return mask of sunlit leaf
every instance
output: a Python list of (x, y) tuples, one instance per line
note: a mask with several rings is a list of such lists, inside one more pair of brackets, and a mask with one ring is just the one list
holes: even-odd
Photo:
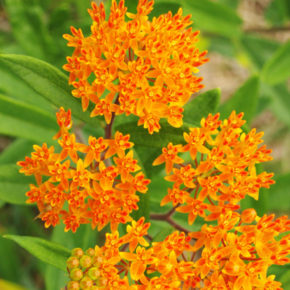
[(59, 244), (48, 241), (40, 238), (27, 236), (5, 235), (2, 237), (12, 240), (25, 249), (30, 253), (42, 261), (46, 263), (54, 266), (66, 272), (66, 261), (70, 255), (70, 250)]
[(214, 113), (216, 110), (219, 103), (220, 99), (221, 92), (219, 88), (211, 90), (210, 90), (203, 93), (199, 95), (191, 101), (185, 105), (184, 110), (184, 117), (183, 119), (186, 123), (199, 125), (202, 118), (207, 116), (210, 113)]
[(267, 83), (273, 85), (284, 81), (290, 77), (290, 41), (288, 41), (277, 50), (274, 54), (265, 64), (263, 68), (262, 75), (262, 79)]
[(249, 123), (255, 115), (258, 100), (259, 92), (259, 79), (256, 75), (248, 79), (230, 98), (227, 102), (220, 107), (221, 118), (227, 118), (234, 109), (238, 112), (244, 112), (244, 117)]
[(16, 75), (24, 81), (29, 86), (33, 88), (36, 92), (59, 108), (61, 106), (67, 109), (71, 109), (74, 116), (79, 119), (92, 126), (99, 126), (98, 118), (91, 118), (89, 111), (83, 113), (80, 100), (75, 98), (71, 95), (71, 89), (68, 83), (68, 79), (65, 74), (58, 70), (57, 68), (50, 64), (32, 57), (20, 55), (6, 55), (0, 54), (0, 64), (11, 70)]
[(206, 0), (201, 1), (199, 0), (182, 0), (181, 2), (185, 12), (189, 12), (192, 16), (195, 25), (203, 31), (206, 31), (225, 36), (230, 38), (234, 38), (239, 36), (241, 32), (241, 27), (242, 21), (241, 19), (234, 10), (227, 6), (217, 2)]

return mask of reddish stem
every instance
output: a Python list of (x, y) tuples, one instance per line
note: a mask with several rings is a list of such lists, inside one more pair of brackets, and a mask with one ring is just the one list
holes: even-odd
[(198, 184), (195, 190), (194, 197), (195, 200), (197, 197), (198, 192), (200, 185), (201, 184)]
[(211, 198), (208, 196), (207, 197), (208, 201), (213, 205), (215, 205)]
[(181, 226), (182, 225), (177, 224), (171, 217), (175, 210), (179, 205), (179, 204), (173, 208), (168, 212), (165, 214), (151, 214), (149, 219), (158, 220), (164, 221), (168, 223), (176, 229), (185, 233), (187, 234), (191, 231), (189, 231)]
[[(112, 113), (111, 121), (110, 123), (106, 125), (105, 130), (105, 134), (104, 138), (107, 139), (111, 139), (112, 135), (112, 128), (115, 117), (115, 112)], [(117, 104), (119, 104), (119, 95), (118, 95), (114, 103)]]

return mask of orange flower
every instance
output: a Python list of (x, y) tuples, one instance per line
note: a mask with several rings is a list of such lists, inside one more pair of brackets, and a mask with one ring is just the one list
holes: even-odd
[[(126, 223), (131, 220), (130, 213), (138, 208), (137, 204), (139, 200), (136, 191), (146, 193), (149, 182), (140, 171), (137, 161), (133, 157), (133, 150), (126, 154), (126, 150), (134, 145), (129, 140), (129, 135), (123, 136), (121, 132), (116, 132), (114, 139), (108, 139), (89, 137), (88, 145), (78, 143), (74, 134), (69, 132), (72, 123), (70, 110), (66, 113), (62, 107), (57, 115), (60, 130), (58, 136), (61, 149), (60, 153), (54, 153), (54, 147), (47, 148), (46, 143), (40, 147), (35, 144), (33, 153), (23, 161), (17, 163), (21, 167), (20, 172), (29, 175), (35, 175), (38, 186), (32, 185), (27, 193), (29, 203), (36, 203), (40, 212), (39, 216), (45, 223), (45, 227), (54, 226), (62, 220), (66, 226), (65, 230), (75, 231), (82, 223), (90, 223), (93, 228), (97, 226), (99, 230), (110, 222), (112, 230), (116, 230), (119, 223)], [(108, 159), (116, 154), (118, 156), (110, 160)]]
[[(161, 241), (150, 244), (147, 240), (148, 223), (144, 224), (144, 218), (127, 226), (127, 234), (120, 236), (117, 231), (106, 235), (104, 246), (90, 249), (85, 252), (78, 248), (73, 250), (72, 255), (67, 262), (68, 269), (71, 281), (78, 283), (80, 289), (86, 289), (83, 281), (89, 282), (94, 286), (110, 289), (132, 289), (137, 290), (158, 289), (189, 289), (193, 287), (197, 289), (245, 289), (281, 289), (279, 282), (274, 281), (274, 276), (266, 276), (269, 265), (285, 263), (286, 256), (289, 252), (289, 236), (273, 239), (289, 229), (289, 221), (285, 216), (274, 220), (274, 215), (257, 218), (250, 226), (248, 222), (245, 226), (240, 219), (240, 214), (229, 209), (219, 216), (218, 225), (214, 226), (205, 224), (200, 231), (191, 233), (187, 236), (184, 232), (174, 232)], [(265, 246), (266, 252), (259, 255), (258, 244), (261, 235)], [(272, 254), (268, 255), (269, 250), (274, 252), (279, 259), (274, 259)]]
[(128, 241), (129, 239), (129, 246), (130, 252), (133, 252), (135, 249), (138, 243), (143, 246), (146, 247), (149, 245), (147, 241), (143, 238), (147, 233), (147, 231), (150, 226), (150, 224), (148, 223), (144, 224), (145, 219), (146, 218), (142, 217), (137, 222), (133, 220), (132, 222), (132, 226), (128, 225), (127, 228), (127, 236), (126, 234), (123, 238), (123, 241)]
[(144, 284), (148, 284), (147, 279), (144, 274), (145, 271), (147, 267), (147, 265), (153, 264), (156, 258), (153, 257), (153, 249), (147, 250), (147, 252), (145, 248), (137, 246), (136, 253), (121, 252), (120, 254), (121, 258), (125, 259), (131, 262), (130, 271), (131, 278), (136, 281), (140, 280)]
[(180, 152), (182, 152), (182, 145), (180, 145), (172, 146), (174, 145), (170, 142), (167, 147), (168, 148), (163, 148), (162, 151), (164, 153), (154, 160), (153, 165), (157, 165), (161, 164), (165, 162), (166, 164), (166, 172), (167, 174), (171, 172), (173, 167), (173, 164), (179, 164), (183, 162), (184, 160), (176, 155)]
[[(189, 214), (189, 223), (192, 223), (198, 214), (208, 220), (213, 220), (218, 219), (219, 215), (226, 213), (228, 209), (233, 210), (237, 210), (241, 199), (248, 195), (258, 200), (260, 188), (267, 188), (275, 182), (271, 179), (274, 174), (265, 172), (256, 175), (255, 165), (271, 159), (269, 155), (271, 151), (264, 146), (259, 147), (263, 133), (258, 133), (253, 129), (247, 134), (243, 133), (241, 127), (245, 123), (242, 119), (243, 113), (237, 114), (233, 111), (229, 117), (223, 121), (219, 120), (219, 114), (213, 115), (209, 114), (207, 118), (203, 118), (200, 123), (201, 128), (190, 128), (190, 133), (184, 133), (184, 137), (186, 144), (183, 146), (179, 144), (175, 145), (169, 143), (167, 147), (162, 149), (162, 154), (154, 160), (153, 165), (158, 165), (165, 162), (167, 174), (173, 173), (164, 178), (173, 183), (172, 189), (168, 189), (168, 193), (161, 202), (161, 206), (171, 201), (175, 207), (178, 205), (177, 210)], [(184, 161), (179, 155), (185, 152), (189, 152), (191, 159)], [(204, 204), (209, 201), (208, 207)]]
[[(208, 61), (205, 57), (206, 52), (200, 52), (196, 47), (199, 32), (193, 32), (189, 26), (191, 25), (190, 16), (183, 17), (181, 8), (175, 16), (170, 12), (153, 19), (151, 23), (147, 18), (153, 7), (154, 0), (139, 0), (136, 14), (128, 13), (123, 0), (118, 2), (112, 0), (110, 15), (106, 18), (104, 5), (101, 1), (100, 6), (93, 2), (89, 13), (93, 21), (91, 28), (91, 35), (85, 37), (80, 29), (71, 28), (71, 35), (65, 33), (64, 37), (68, 42), (68, 46), (74, 47), (73, 57), (67, 57), (67, 63), (63, 68), (70, 72), (69, 82), (75, 87), (72, 93), (76, 98), (81, 98), (83, 110), (87, 110), (89, 103), (93, 103), (95, 107), (91, 112), (91, 116), (104, 115), (106, 122), (110, 123), (113, 114), (132, 114), (139, 117), (138, 125), (143, 125), (151, 134), (160, 130), (159, 120), (164, 117), (174, 128), (182, 125), (183, 107), (188, 101), (192, 94), (198, 91), (204, 86), (200, 84), (202, 78), (194, 76), (198, 71), (197, 67)], [(126, 16), (131, 20), (125, 21)]]
[(185, 200), (186, 204), (185, 206), (181, 206), (177, 208), (177, 211), (180, 212), (185, 213), (189, 213), (188, 220), (189, 225), (192, 225), (198, 215), (199, 216), (203, 217), (205, 216), (205, 212), (204, 212), (207, 208), (207, 204), (204, 204), (202, 201), (194, 199), (190, 197), (187, 197)]

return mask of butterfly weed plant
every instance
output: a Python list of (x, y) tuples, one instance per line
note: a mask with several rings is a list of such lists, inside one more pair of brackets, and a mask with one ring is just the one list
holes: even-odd
[[(254, 208), (241, 209), (241, 201), (248, 197), (259, 201), (260, 190), (274, 184), (273, 173), (261, 170), (263, 163), (272, 160), (271, 151), (262, 141), (263, 133), (247, 127), (243, 112), (233, 110), (223, 119), (215, 109), (198, 112), (202, 116), (197, 123), (193, 110), (196, 93), (204, 87), (199, 72), (199, 67), (209, 61), (206, 51), (201, 51), (197, 46), (199, 31), (193, 31), (191, 15), (184, 16), (182, 8), (175, 13), (169, 12), (156, 17), (149, 17), (154, 7), (154, 0), (138, 0), (136, 14), (127, 10), (125, 2), (113, 0), (108, 14), (104, 5), (93, 2), (88, 10), (92, 22), (89, 33), (85, 35), (81, 29), (71, 27), (71, 34), (64, 34), (68, 46), (74, 49), (62, 69), (68, 72), (71, 95), (66, 95), (54, 104), (59, 105), (56, 115), (58, 131), (53, 138), (45, 143), (33, 146), (33, 152), (18, 164), (21, 173), (35, 178), (26, 194), (28, 204), (36, 204), (39, 212), (37, 218), (42, 220), (45, 228), (64, 226), (64, 232), (77, 233), (81, 225), (86, 224), (91, 232), (99, 232), (98, 239), (92, 247), (68, 249), (47, 241), (42, 243), (46, 250), (54, 256), (46, 262), (67, 270), (68, 282), (62, 289), (230, 289), (240, 290), (261, 289), (282, 289), (282, 285), (267, 270), (272, 265), (284, 265), (288, 263), (290, 250), (289, 236), (290, 222), (287, 216), (275, 217), (274, 213), (259, 216)], [(159, 200), (161, 207), (166, 206), (169, 211), (151, 212), (148, 202), (152, 197), (150, 179), (154, 170), (159, 170), (167, 182), (166, 194)], [(160, 232), (157, 239), (150, 234), (150, 226), (158, 227), (160, 223), (167, 224), (170, 229), (168, 233)], [(33, 246), (28, 246), (23, 239), (9, 236), (33, 253)], [(211, 95), (205, 93), (198, 96), (201, 102)], [(83, 127), (79, 125), (79, 119), (89, 122)], [(217, 101), (217, 91), (213, 90), (211, 94)], [(31, 244), (41, 242), (31, 239)], [(184, 218), (176, 219), (177, 213)]]

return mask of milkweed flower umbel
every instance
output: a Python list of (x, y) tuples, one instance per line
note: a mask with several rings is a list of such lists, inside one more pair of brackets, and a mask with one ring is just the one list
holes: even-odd
[[(243, 113), (237, 114), (234, 110), (227, 120), (219, 120), (219, 114), (213, 115), (209, 114), (207, 118), (201, 119), (201, 128), (191, 128), (189, 133), (184, 133), (185, 145), (168, 143), (167, 148), (163, 148), (162, 153), (154, 162), (153, 165), (166, 164), (166, 171), (168, 175), (164, 178), (174, 184), (168, 191), (168, 193), (161, 202), (161, 206), (172, 201), (173, 206), (177, 206), (177, 211), (188, 214), (188, 220), (189, 224), (193, 223), (197, 216), (210, 220), (215, 220), (230, 210), (235, 210), (239, 209), (239, 202), (247, 195), (257, 200), (259, 196), (259, 192), (260, 188), (267, 188), (275, 182), (272, 180), (273, 174), (265, 172), (258, 173), (255, 166), (261, 163), (273, 159), (270, 155), (271, 150), (267, 149), (265, 145), (261, 146), (263, 133), (257, 133), (255, 128), (247, 134), (242, 131), (241, 126), (246, 122), (242, 119)], [(189, 152), (190, 159), (185, 162), (181, 154)], [(244, 220), (253, 220), (254, 218), (243, 216)]]
[(27, 193), (29, 203), (36, 203), (40, 212), (39, 216), (45, 223), (45, 227), (56, 226), (62, 219), (66, 231), (71, 230), (75, 232), (80, 224), (90, 223), (93, 228), (98, 227), (98, 231), (110, 222), (112, 230), (116, 230), (119, 223), (126, 223), (131, 220), (130, 213), (138, 208), (139, 197), (135, 192), (146, 193), (149, 182), (145, 177), (133, 156), (133, 151), (129, 151), (133, 144), (129, 139), (129, 135), (124, 135), (117, 131), (113, 139), (97, 138), (90, 136), (87, 145), (77, 141), (76, 135), (69, 132), (72, 126), (70, 109), (66, 112), (62, 107), (57, 114), (57, 121), (60, 129), (56, 136), (61, 149), (59, 153), (55, 152), (54, 145), (48, 148), (45, 142), (42, 146), (34, 145), (35, 152), (31, 152), (31, 157), (26, 157), (24, 161), (17, 162), (21, 167), (20, 172), (26, 175), (34, 175), (38, 185), (30, 184), (30, 189)]
[[(202, 78), (196, 76), (197, 68), (208, 60), (205, 56), (207, 52), (200, 52), (196, 45), (199, 32), (188, 27), (191, 25), (190, 16), (183, 16), (180, 8), (175, 16), (171, 12), (154, 18), (149, 22), (148, 14), (152, 11), (154, 0), (139, 0), (136, 14), (128, 13), (123, 0), (117, 2), (112, 0), (110, 15), (106, 18), (104, 4), (97, 5), (94, 1), (89, 13), (93, 21), (91, 28), (91, 35), (85, 37), (81, 29), (71, 28), (72, 35), (65, 34), (64, 38), (68, 41), (68, 46), (74, 47), (73, 55), (67, 58), (67, 63), (63, 66), (70, 74), (69, 82), (74, 86), (73, 94), (76, 98), (81, 98), (83, 111), (87, 110), (89, 103), (93, 103), (95, 107), (91, 112), (91, 116), (103, 115), (107, 123), (111, 122), (112, 114), (132, 114), (139, 117), (138, 125), (143, 125), (151, 134), (160, 130), (159, 120), (165, 118), (174, 127), (182, 126), (183, 107), (188, 101), (192, 94), (200, 90), (204, 86), (200, 83)], [(125, 16), (130, 19), (126, 23)]]
[[(249, 224), (245, 223), (239, 217), (239, 213), (234, 213), (235, 220), (233, 223), (231, 215), (221, 218), (217, 226), (209, 226), (205, 224), (200, 231), (186, 233), (176, 231), (166, 237), (163, 241), (150, 243), (147, 239), (147, 231), (150, 225), (149, 223), (144, 223), (144, 218), (134, 221), (127, 228), (127, 233), (121, 236), (116, 232), (106, 234), (104, 246), (96, 246), (85, 251), (79, 248), (73, 250), (71, 256), (67, 261), (67, 267), (70, 278), (67, 289), (124, 289), (144, 290), (167, 289), (234, 289), (238, 290), (251, 289), (281, 289), (281, 283), (275, 281), (273, 275), (267, 276), (267, 268), (273, 264), (282, 265), (289, 262), (289, 235), (281, 238), (280, 234), (290, 230), (290, 221), (285, 217), (281, 217), (275, 220), (274, 215), (258, 217)], [(227, 228), (220, 240), (216, 238), (224, 228)], [(229, 232), (228, 221), (230, 221), (233, 232)]]

